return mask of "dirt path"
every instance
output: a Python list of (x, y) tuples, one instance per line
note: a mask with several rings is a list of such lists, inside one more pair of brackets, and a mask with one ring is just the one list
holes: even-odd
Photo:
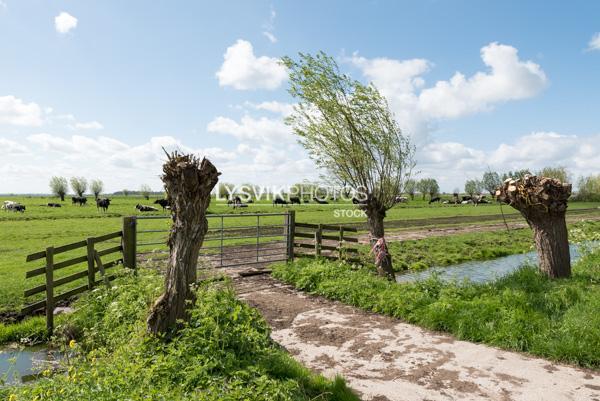
[(272, 338), (306, 366), (329, 377), (341, 374), (362, 399), (375, 401), (396, 400), (579, 400), (600, 401), (600, 374), (486, 346), (457, 340), (450, 336), (430, 332), (394, 319), (366, 312), (335, 302), (301, 293), (265, 275), (242, 278), (233, 273), (236, 290), (241, 298), (260, 311), (272, 327)]
[[(387, 241), (394, 241), (415, 240), (427, 238), (480, 232), (501, 231), (506, 230), (506, 225), (502, 222), (500, 223), (467, 225), (433, 228), (416, 228), (412, 227), (405, 230), (386, 231), (386, 237)], [(584, 220), (591, 220), (595, 221), (600, 220), (600, 215), (591, 215), (580, 216), (574, 215), (572, 216), (567, 216), (567, 223), (573, 223)], [(523, 222), (506, 221), (510, 230), (515, 229), (526, 228), (527, 224)], [(359, 237), (359, 243), (369, 243), (369, 234), (361, 234)]]

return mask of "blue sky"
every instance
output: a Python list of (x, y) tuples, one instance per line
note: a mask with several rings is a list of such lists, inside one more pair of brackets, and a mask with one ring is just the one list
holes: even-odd
[(279, 56), (322, 50), (336, 57), (343, 70), (364, 81), (372, 81), (389, 100), (401, 126), (419, 147), (417, 169), (425, 176), (437, 177), (444, 191), (462, 187), (466, 179), (478, 177), (489, 167), (501, 171), (522, 167), (536, 169), (548, 165), (565, 165), (576, 176), (600, 172), (600, 129), (597, 116), (600, 105), (600, 19), (600, 2), (369, 1), (361, 2), (333, 1), (238, 1), (234, 2), (160, 1), (56, 1), (0, 0), (0, 163), (0, 192), (45, 192), (51, 175), (81, 175), (104, 180), (108, 191), (138, 187), (145, 182), (158, 190), (163, 146), (206, 154), (223, 172), (222, 181), (280, 185), (320, 176), (282, 120), (293, 102), (287, 93), (286, 72), (275, 63)]

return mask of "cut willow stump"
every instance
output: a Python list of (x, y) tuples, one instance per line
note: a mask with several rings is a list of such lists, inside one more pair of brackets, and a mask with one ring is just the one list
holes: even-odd
[(164, 165), (162, 178), (169, 202), (172, 206), (172, 213), (173, 225), (168, 241), (170, 253), (165, 281), (165, 292), (155, 301), (147, 321), (148, 331), (154, 334), (165, 334), (176, 327), (178, 320), (185, 320), (187, 316), (187, 309), (196, 301), (193, 286), (198, 278), (196, 273), (199, 251), (208, 228), (206, 213), (210, 203), (210, 194), (217, 182), (220, 174), (212, 163), (205, 158), (201, 161), (193, 155), (182, 155), (177, 152), (172, 152)]
[(495, 193), (497, 199), (515, 208), (522, 214), (533, 231), (539, 262), (539, 270), (551, 278), (571, 277), (571, 268), (567, 228), (565, 218), (567, 207), (567, 201), (571, 194), (571, 184), (563, 183), (557, 179), (525, 175), (521, 180), (507, 179)]

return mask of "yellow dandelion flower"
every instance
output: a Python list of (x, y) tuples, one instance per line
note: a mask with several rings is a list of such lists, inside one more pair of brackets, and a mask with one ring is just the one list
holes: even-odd
[(17, 397), (16, 394), (10, 394), (8, 400), (11, 401), (17, 401)]
[(75, 340), (72, 339), (71, 341), (70, 339), (69, 346), (71, 349), (75, 348), (77, 344)]

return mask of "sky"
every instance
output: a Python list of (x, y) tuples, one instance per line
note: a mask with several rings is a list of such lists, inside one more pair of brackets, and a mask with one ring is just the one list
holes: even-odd
[(45, 193), (52, 175), (103, 180), (106, 192), (138, 188), (144, 183), (161, 190), (160, 173), (165, 157), (162, 149), (192, 152), (210, 159), (222, 173), (221, 181), (239, 184), (248, 182), (266, 186), (285, 185), (322, 176), (283, 119), (293, 111), (294, 100), (288, 93), (287, 71), (278, 63), (279, 57), (324, 51), (335, 58), (342, 71), (363, 82), (374, 84), (387, 99), (402, 129), (417, 147), (417, 178), (436, 177), (443, 191), (462, 189), (466, 180), (480, 177), (488, 169), (501, 172), (524, 168), (534, 171), (545, 166), (565, 166), (574, 178), (600, 172), (600, 2), (576, 1), (320, 1), (80, 1), (0, 0), (0, 193)]

